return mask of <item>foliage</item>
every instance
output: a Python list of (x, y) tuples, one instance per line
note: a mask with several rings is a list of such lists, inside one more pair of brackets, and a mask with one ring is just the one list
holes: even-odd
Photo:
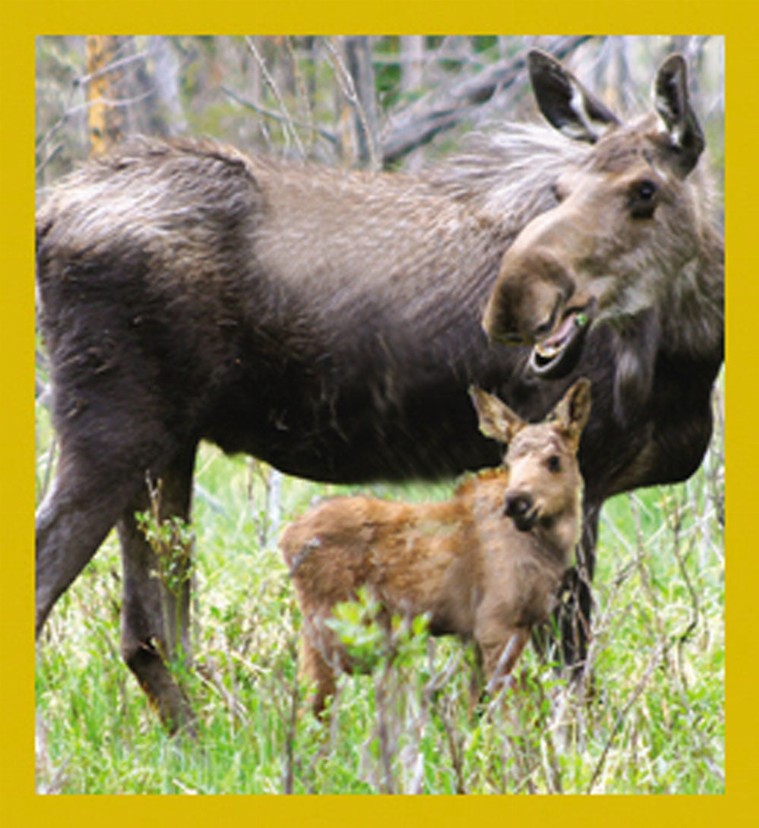
[[(308, 688), (296, 673), (300, 614), (276, 542), (280, 527), (303, 512), (313, 499), (355, 489), (285, 478), (253, 460), (224, 457), (207, 445), (200, 449), (194, 495), (194, 543), (186, 526), (159, 523), (150, 513), (141, 522), (170, 582), (190, 576), (188, 553), (194, 547), (193, 661), (178, 673), (198, 712), (198, 739), (168, 738), (119, 655), (120, 567), (114, 534), (56, 606), (43, 632), (36, 679), (38, 719), (37, 782), (39, 792), (93, 793), (720, 793), (724, 791), (723, 471), (721, 405), (717, 405), (718, 431), (703, 468), (687, 484), (617, 497), (603, 508), (589, 682), (582, 688), (568, 686), (557, 669), (530, 650), (520, 664), (519, 686), (478, 705), (470, 703), (471, 652), (456, 641), (431, 638), (423, 621), (396, 619), (389, 632), (375, 623), (371, 595), (340, 609), (334, 623), (361, 661), (375, 661), (371, 675), (343, 676), (323, 724), (307, 712)], [(413, 168), (447, 150), (468, 128), (531, 113), (523, 79), (483, 92), (489, 71), (516, 59), (528, 44), (549, 48), (568, 42), (568, 65), (615, 106), (630, 110), (650, 101), (652, 68), (673, 46), (686, 52), (714, 160), (722, 159), (721, 38), (618, 38), (398, 37), (353, 38), (356, 55), (369, 48), (374, 120), (359, 75), (350, 71), (348, 38), (128, 37), (120, 60), (126, 132), (207, 134), (252, 149), (347, 165), (393, 164)], [(37, 52), (37, 166), (39, 186), (46, 186), (87, 155), (88, 76), (83, 37), (39, 37)], [(49, 485), (55, 449), (48, 418), (45, 350), (37, 353), (37, 487), (40, 497)], [(421, 499), (446, 497), (453, 483), (434, 486), (363, 486), (376, 496)], [(457, 114), (445, 128), (425, 136), (419, 126), (450, 110)], [(361, 149), (361, 131), (369, 131), (380, 158)]]
[[(388, 634), (374, 621), (377, 609), (370, 594), (339, 609), (336, 625), (360, 659), (374, 661), (372, 674), (342, 677), (325, 723), (317, 722), (308, 709), (309, 688), (297, 673), (298, 636), (302, 623), (287, 571), (275, 546), (278, 530), (265, 510), (267, 478), (256, 461), (225, 457), (208, 446), (201, 450), (195, 496), (197, 602), (195, 610), (193, 671), (181, 675), (200, 719), (197, 741), (168, 738), (118, 654), (120, 580), (117, 545), (113, 535), (55, 609), (44, 632), (37, 673), (39, 731), (38, 790), (74, 793), (369, 793), (373, 792), (476, 793), (721, 793), (724, 789), (724, 662), (721, 443), (718, 436), (702, 470), (686, 484), (617, 497), (605, 506), (599, 549), (591, 683), (585, 694), (568, 686), (554, 667), (529, 650), (522, 662), (518, 688), (472, 708), (470, 701), (471, 652), (455, 640), (430, 638), (424, 622), (396, 619)], [(314, 498), (347, 490), (283, 477), (279, 496), (282, 524), (303, 512)], [(446, 496), (450, 483), (435, 488), (372, 486), (377, 496), (419, 499)], [(45, 410), (39, 409), (40, 468), (51, 437)]]

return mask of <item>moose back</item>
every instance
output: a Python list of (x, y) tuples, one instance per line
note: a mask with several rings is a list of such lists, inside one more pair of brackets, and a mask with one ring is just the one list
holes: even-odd
[[(189, 580), (179, 594), (162, 595), (151, 551), (133, 516), (148, 505), (148, 484), (160, 480), (160, 515), (189, 517), (195, 452), (200, 439), (212, 440), (227, 452), (248, 452), (289, 473), (324, 481), (435, 478), (499, 463), (498, 447), (480, 434), (466, 389), (473, 383), (494, 392), (526, 420), (541, 419), (579, 375), (592, 379), (594, 407), (579, 450), (586, 485), (584, 534), (575, 586), (581, 612), (570, 607), (569, 620), (588, 620), (597, 518), (603, 499), (623, 490), (686, 478), (699, 466), (711, 433), (710, 392), (723, 358), (722, 242), (710, 219), (698, 161), (704, 143), (687, 92), (684, 60), (671, 57), (655, 76), (655, 113), (624, 125), (551, 57), (534, 52), (528, 61), (538, 105), (554, 127), (517, 125), (471, 142), (468, 152), (420, 176), (331, 170), (244, 155), (229, 147), (194, 141), (136, 141), (75, 171), (48, 194), (37, 213), (37, 275), (42, 327), (51, 365), (54, 420), (61, 448), (56, 480), (37, 512), (37, 630), (115, 524), (119, 530), (124, 568), (122, 655), (171, 728), (190, 719), (190, 708), (162, 661), (181, 644), (188, 653)], [(573, 626), (565, 647), (569, 658), (582, 658), (583, 624)], [(483, 328), (483, 317), (490, 336), (529, 343), (519, 347), (491, 343)]]

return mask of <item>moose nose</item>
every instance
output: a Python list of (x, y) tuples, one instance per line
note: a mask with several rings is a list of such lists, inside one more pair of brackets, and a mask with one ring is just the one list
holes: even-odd
[(530, 495), (525, 493), (508, 494), (505, 499), (505, 514), (509, 517), (516, 519), (522, 518), (529, 512), (533, 505), (533, 501)]

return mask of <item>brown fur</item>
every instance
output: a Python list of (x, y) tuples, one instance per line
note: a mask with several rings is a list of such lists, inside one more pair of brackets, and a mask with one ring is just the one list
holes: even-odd
[(464, 480), (448, 502), (415, 505), (358, 497), (337, 498), (323, 503), (287, 528), (281, 540), (281, 549), (292, 576), (305, 619), (301, 670), (317, 684), (313, 707), (318, 714), (335, 688), (335, 670), (352, 668), (334, 632), (325, 625), (336, 604), (356, 598), (358, 588), (368, 586), (387, 612), (414, 616), (427, 613), (432, 632), (475, 639), (489, 687), (508, 678), (533, 626), (545, 622), (554, 605), (556, 591), (580, 534), (582, 481), (576, 458), (580, 435), (589, 414), (589, 384), (582, 380), (572, 386), (547, 422), (528, 426), (496, 398), (481, 391), (472, 392), (484, 433), (509, 445), (503, 466)]
[[(705, 352), (722, 326), (721, 293), (713, 292), (713, 272), (720, 266), (721, 248), (715, 237), (702, 226), (703, 196), (691, 176), (704, 146), (704, 139), (688, 99), (685, 61), (674, 54), (660, 68), (656, 83), (656, 113), (624, 126), (551, 57), (538, 52), (530, 55), (530, 67), (537, 98), (545, 115), (563, 132), (595, 145), (579, 168), (567, 170), (553, 182), (557, 203), (524, 227), (506, 252), (484, 314), (484, 328), (497, 340), (537, 343), (532, 365), (542, 376), (558, 375), (576, 362), (579, 347), (571, 347), (574, 338), (585, 338), (589, 324), (578, 335), (572, 322), (580, 315), (592, 322), (614, 321), (623, 329), (633, 318), (644, 319), (651, 335), (651, 309), (664, 308), (655, 323), (674, 346), (694, 355)], [(651, 352), (637, 347), (622, 351), (628, 364), (615, 390), (618, 413), (623, 417), (625, 383), (636, 384), (634, 397), (649, 394), (654, 366)], [(702, 285), (703, 313), (701, 326), (682, 325), (683, 301), (694, 281)]]
[[(710, 391), (722, 361), (722, 244), (711, 222), (702, 177), (676, 161), (655, 216), (609, 245), (611, 223), (593, 222), (603, 211), (557, 207), (557, 186), (567, 201), (591, 201), (597, 185), (617, 222), (633, 222), (608, 177), (624, 184), (623, 159), (632, 159), (635, 175), (651, 146), (650, 124), (615, 125), (595, 143), (571, 140), (548, 127), (507, 125), (497, 134), (471, 142), (469, 151), (420, 176), (333, 170), (272, 161), (207, 142), (140, 140), (87, 164), (43, 195), (37, 214), (37, 284), (53, 389), (53, 414), (61, 453), (55, 482), (38, 509), (36, 525), (37, 629), (116, 524), (125, 568), (121, 652), (171, 728), (190, 720), (191, 713), (160, 656), (187, 640), (190, 578), (178, 596), (166, 593), (152, 574), (157, 565), (133, 515), (147, 508), (146, 477), (163, 479), (161, 516), (189, 519), (195, 453), (200, 440), (211, 440), (228, 452), (245, 451), (293, 475), (334, 482), (444, 477), (497, 464), (498, 446), (480, 434), (466, 391), (472, 383), (494, 392), (526, 419), (539, 420), (580, 375), (593, 381), (594, 407), (579, 450), (586, 487), (584, 533), (577, 590), (584, 625), (588, 620), (597, 518), (605, 498), (630, 488), (684, 479), (699, 466), (711, 433)], [(593, 260), (609, 277), (597, 320), (549, 371), (535, 372), (530, 348), (493, 346), (482, 330), (483, 311), (515, 238), (512, 261), (527, 260), (526, 242), (561, 212), (563, 235), (590, 245), (597, 231), (607, 253)], [(504, 317), (528, 338), (586, 284), (571, 243), (566, 242), (567, 261), (520, 274), (523, 297)], [(546, 89), (565, 86), (563, 70), (549, 62), (532, 80), (540, 104)], [(584, 635), (569, 611), (567, 660), (581, 661)], [(674, 216), (690, 259), (670, 243)], [(555, 126), (566, 131), (566, 113), (547, 107)], [(675, 155), (693, 161), (698, 147), (691, 142)], [(165, 605), (178, 630), (163, 621)], [(544, 238), (534, 248), (552, 248)]]

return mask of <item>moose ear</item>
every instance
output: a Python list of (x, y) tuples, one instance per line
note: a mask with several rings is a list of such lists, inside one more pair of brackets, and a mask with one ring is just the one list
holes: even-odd
[(562, 426), (573, 438), (578, 440), (588, 420), (591, 407), (591, 381), (582, 377), (570, 387), (553, 410), (552, 418), (558, 420)]
[(659, 69), (655, 84), (655, 108), (661, 119), (674, 154), (676, 168), (683, 178), (694, 168), (705, 145), (703, 133), (690, 103), (687, 82), (687, 68), (685, 59), (679, 54), (673, 54), (666, 59)]
[(551, 56), (539, 50), (531, 50), (527, 57), (528, 68), (536, 100), (541, 112), (554, 127), (571, 139), (595, 143), (611, 125), (620, 124), (618, 118), (602, 103), (582, 86), (579, 81)]
[(470, 396), (478, 414), (480, 431), (486, 436), (499, 442), (505, 444), (509, 443), (516, 433), (525, 425), (524, 421), (498, 398), (473, 385), (469, 390)]

